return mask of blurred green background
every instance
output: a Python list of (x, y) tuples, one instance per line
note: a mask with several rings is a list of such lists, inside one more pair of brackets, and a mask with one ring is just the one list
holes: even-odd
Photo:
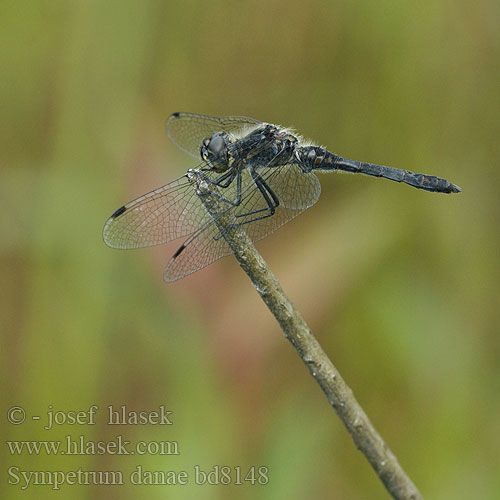
[[(322, 175), (323, 193), (317, 205), (259, 245), (259, 249), (376, 426), (424, 496), (437, 499), (497, 498), (500, 490), (499, 195), (500, 4), (496, 1), (352, 2), (257, 1), (243, 2), (23, 1), (1, 1), (0, 95), (2, 130), (0, 137), (1, 258), (2, 498), (144, 499), (224, 499), (385, 498), (389, 497), (237, 264), (231, 256), (181, 281), (168, 285), (162, 282), (162, 270), (179, 243), (125, 253), (107, 248), (100, 239), (104, 220), (123, 203), (176, 178), (196, 164), (169, 142), (164, 132), (165, 118), (173, 111), (188, 111), (215, 115), (238, 114), (295, 127), (304, 135), (346, 157), (442, 176), (462, 187), (463, 194), (446, 196), (364, 176)], [(180, 456), (88, 454), (84, 456), (11, 455), (5, 440), (59, 440), (68, 435), (93, 440), (178, 441)], [(36, 486), (8, 485), (8, 466), (26, 470), (121, 470), (125, 476), (124, 486)], [(196, 486), (192, 477), (194, 464), (209, 472), (215, 465), (270, 468), (268, 485)], [(173, 426), (106, 426), (106, 409), (109, 404), (133, 410), (155, 410), (161, 405), (172, 411)], [(184, 486), (130, 486), (127, 476), (138, 464), (149, 470), (188, 470), (191, 482)], [(95, 403), (100, 409), (94, 426), (62, 425), (43, 430), (47, 410), (86, 410)], [(17, 426), (7, 423), (6, 411), (15, 404), (27, 410), (27, 422)]]

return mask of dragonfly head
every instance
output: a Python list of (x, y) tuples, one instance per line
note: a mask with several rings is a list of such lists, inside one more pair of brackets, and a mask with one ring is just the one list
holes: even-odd
[(228, 134), (225, 132), (217, 132), (210, 137), (203, 140), (200, 152), (202, 159), (207, 162), (214, 171), (219, 172), (223, 172), (230, 167), (230, 159), (228, 147), (230, 143)]

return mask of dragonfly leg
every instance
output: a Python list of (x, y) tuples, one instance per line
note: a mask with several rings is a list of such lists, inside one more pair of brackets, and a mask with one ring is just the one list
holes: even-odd
[[(253, 210), (248, 212), (236, 215), (236, 217), (244, 217), (255, 214), (264, 212), (268, 212), (268, 213), (253, 219), (237, 224), (238, 225), (248, 224), (249, 223), (272, 216), (275, 212), (276, 207), (278, 207), (280, 203), (276, 195), (262, 177), (256, 170), (259, 166), (250, 169), (251, 176), (267, 204), (267, 207)], [(284, 146), (265, 166), (269, 166), (274, 161), (285, 151)]]
[(232, 182), (236, 174), (236, 169), (232, 169), (214, 180), (205, 175), (204, 172), (209, 170), (200, 170), (201, 177), (210, 184), (225, 188), (229, 186)]
[(279, 200), (275, 194), (262, 177), (252, 169), (250, 171), (253, 179), (262, 196), (266, 202), (267, 206), (266, 208), (252, 210), (241, 214), (237, 214), (236, 217), (248, 217), (259, 213), (266, 212), (262, 215), (254, 217), (246, 221), (229, 224), (223, 233), (214, 237), (215, 240), (221, 239), (228, 230), (263, 219), (267, 218), (275, 214), (275, 210), (279, 205)]
[[(220, 187), (225, 189), (226, 188), (232, 183), (236, 175), (237, 175), (235, 170), (233, 168), (233, 170), (234, 171), (230, 172), (230, 175), (225, 174), (221, 178), (217, 180), (216, 185)], [(227, 178), (226, 182), (221, 182), (226, 179), (226, 175), (227, 175), (228, 179)]]
[[(215, 191), (201, 192), (200, 195), (207, 195), (209, 194), (213, 196), (218, 200), (233, 206), (239, 206), (241, 202), (241, 187), (242, 183), (241, 172), (234, 169), (228, 173), (223, 175), (221, 178), (214, 180), (207, 178), (203, 175), (203, 179), (218, 187), (227, 188), (233, 181), (236, 176), (236, 197), (234, 200), (230, 200), (222, 195)], [(227, 179), (227, 182), (223, 183), (221, 182)]]
[(273, 191), (261, 176), (253, 169), (251, 169), (251, 174), (255, 183), (266, 203), (268, 207), (252, 210), (241, 214), (237, 214), (236, 217), (245, 217), (264, 212), (268, 212), (265, 214), (240, 223), (235, 224), (238, 226), (246, 224), (272, 216), (275, 212), (275, 210), (279, 205), (279, 200)]

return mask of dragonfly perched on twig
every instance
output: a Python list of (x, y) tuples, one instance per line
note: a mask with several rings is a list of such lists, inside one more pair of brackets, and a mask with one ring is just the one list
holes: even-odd
[(459, 193), (461, 189), (443, 178), (347, 159), (305, 141), (289, 129), (250, 118), (237, 116), (213, 117), (189, 113), (174, 113), (167, 119), (167, 133), (172, 142), (188, 154), (202, 161), (199, 166), (178, 179), (122, 206), (111, 215), (104, 226), (103, 237), (106, 244), (112, 248), (129, 249), (158, 245), (183, 237), (188, 238), (172, 257), (164, 272), (164, 281), (174, 281), (194, 272), (231, 253), (231, 249), (219, 232), (216, 222), (206, 209), (192, 180), (204, 180), (211, 194), (219, 200), (224, 214), (230, 213), (236, 225), (242, 226), (252, 241), (261, 240), (318, 201), (321, 189), (316, 172), (341, 170), (353, 173), (361, 173), (405, 183), (416, 188), (440, 193)]

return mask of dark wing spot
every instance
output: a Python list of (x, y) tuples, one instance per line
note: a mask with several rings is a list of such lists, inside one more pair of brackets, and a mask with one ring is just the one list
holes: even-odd
[(170, 116), (177, 118), (180, 116), (180, 112), (175, 112)]
[(122, 214), (126, 211), (126, 207), (124, 206), (122, 206), (114, 212), (111, 216), (112, 219), (114, 219), (121, 215)]
[(179, 248), (174, 254), (172, 258), (175, 258), (179, 256), (182, 251), (186, 248), (184, 244), (179, 247)]

